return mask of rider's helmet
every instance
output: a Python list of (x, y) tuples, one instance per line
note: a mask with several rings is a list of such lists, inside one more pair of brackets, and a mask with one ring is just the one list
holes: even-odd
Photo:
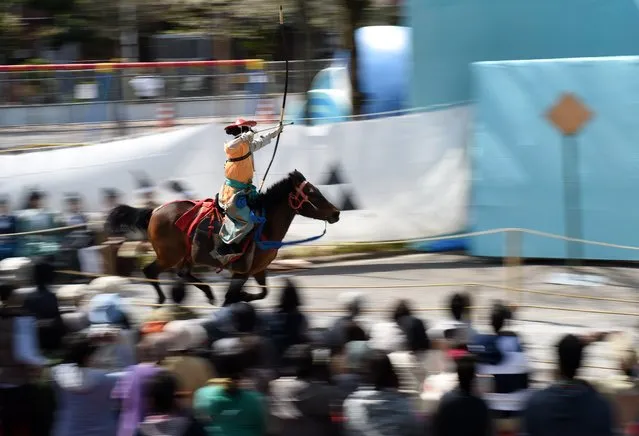
[(230, 135), (237, 136), (245, 132), (247, 132), (257, 125), (257, 122), (252, 120), (245, 120), (239, 117), (234, 123), (229, 125), (225, 127), (225, 132)]

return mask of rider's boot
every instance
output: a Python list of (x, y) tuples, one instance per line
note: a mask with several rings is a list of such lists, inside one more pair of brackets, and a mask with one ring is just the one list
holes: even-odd
[(220, 240), (217, 248), (216, 246), (216, 254), (221, 257), (224, 257), (232, 255), (236, 255), (241, 254), (241, 246), (238, 244), (227, 244)]

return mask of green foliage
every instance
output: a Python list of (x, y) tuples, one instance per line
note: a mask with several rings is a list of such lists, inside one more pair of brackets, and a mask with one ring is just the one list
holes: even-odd
[[(119, 57), (118, 47), (121, 31), (127, 27), (135, 28), (141, 38), (147, 38), (158, 32), (189, 32), (208, 33), (214, 36), (227, 36), (240, 40), (248, 53), (265, 57), (274, 50), (274, 36), (279, 23), (278, 16), (280, 4), (284, 7), (285, 22), (294, 27), (301, 33), (339, 34), (344, 36), (344, 46), (349, 47), (352, 42), (351, 32), (358, 27), (369, 24), (390, 24), (390, 20), (386, 19), (387, 12), (373, 5), (371, 0), (0, 0), (0, 55), (40, 40), (47, 40), (55, 47), (68, 42), (80, 43), (85, 57), (94, 58), (100, 53), (106, 53), (106, 58)], [(20, 18), (20, 7), (50, 18), (38, 24), (37, 30), (27, 32)]]

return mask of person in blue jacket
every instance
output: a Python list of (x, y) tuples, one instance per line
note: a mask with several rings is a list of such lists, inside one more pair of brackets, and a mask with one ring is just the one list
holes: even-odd
[(16, 238), (11, 236), (2, 236), (5, 235), (9, 235), (17, 232), (17, 217), (10, 212), (9, 201), (8, 197), (4, 196), (0, 196), (0, 260), (14, 256), (16, 249)]

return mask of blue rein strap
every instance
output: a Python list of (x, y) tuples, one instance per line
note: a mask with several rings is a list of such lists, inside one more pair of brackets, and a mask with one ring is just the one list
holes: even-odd
[(258, 248), (262, 250), (269, 250), (283, 248), (281, 247), (296, 245), (314, 241), (323, 237), (327, 231), (327, 223), (324, 222), (325, 226), (323, 231), (321, 234), (304, 239), (284, 242), (282, 241), (262, 241), (261, 239), (264, 226), (266, 222), (265, 214), (263, 212), (262, 216), (258, 216), (251, 212), (251, 220), (258, 225), (254, 233), (254, 240)]

